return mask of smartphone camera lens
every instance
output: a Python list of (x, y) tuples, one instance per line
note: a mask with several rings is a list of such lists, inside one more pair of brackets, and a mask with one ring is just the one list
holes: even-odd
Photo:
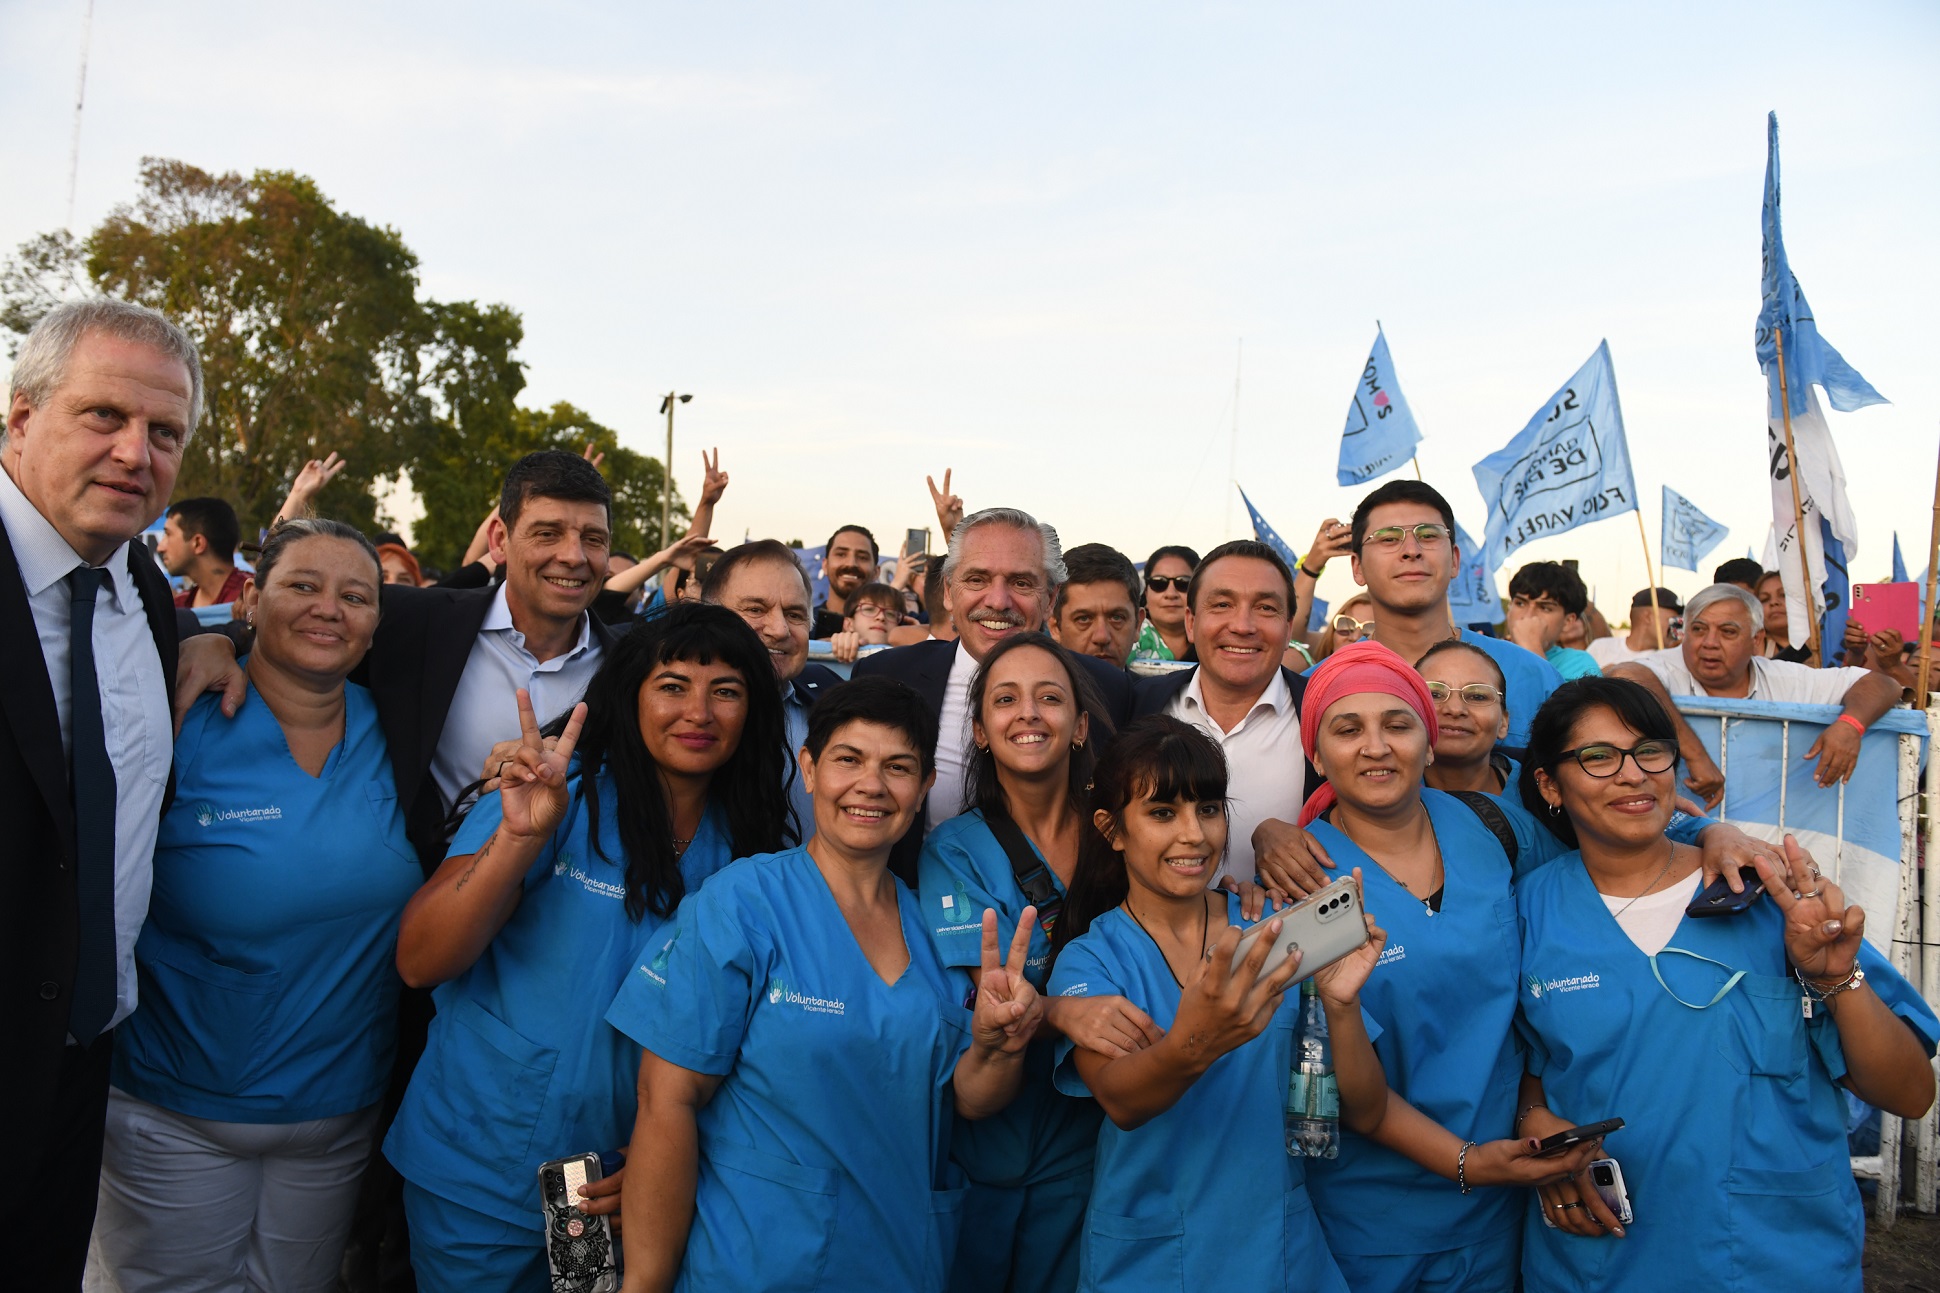
[(1598, 1186), (1609, 1187), (1615, 1182), (1610, 1169), (1606, 1166), (1600, 1165), (1594, 1169), (1593, 1176), (1595, 1182)]

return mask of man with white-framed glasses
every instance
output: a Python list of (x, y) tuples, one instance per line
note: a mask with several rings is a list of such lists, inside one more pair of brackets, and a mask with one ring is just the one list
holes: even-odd
[(1538, 654), (1505, 640), (1489, 637), (1455, 626), (1449, 609), (1448, 590), (1464, 559), (1456, 544), (1452, 508), (1437, 490), (1423, 482), (1403, 479), (1385, 483), (1362, 500), (1352, 518), (1352, 572), (1374, 603), (1372, 639), (1393, 650), (1405, 660), (1417, 660), (1435, 643), (1457, 637), (1487, 652), (1503, 671), (1507, 684), (1510, 727), (1504, 744), (1519, 748), (1527, 743), (1530, 722), (1544, 700), (1563, 681), (1555, 669)]

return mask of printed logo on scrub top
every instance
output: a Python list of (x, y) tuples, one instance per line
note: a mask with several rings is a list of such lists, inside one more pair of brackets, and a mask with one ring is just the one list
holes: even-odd
[(577, 865), (573, 854), (568, 851), (562, 851), (554, 865), (553, 872), (556, 877), (570, 876), (587, 892), (603, 897), (623, 901), (625, 897), (625, 884), (602, 879), (589, 874)]
[(767, 994), (769, 1004), (798, 1006), (810, 1013), (840, 1016), (846, 1013), (846, 1002), (800, 993), (788, 988), (782, 978), (775, 976), (771, 980)]
[(1390, 944), (1382, 953), (1377, 961), (1377, 968), (1406, 959), (1406, 953), (1405, 946), (1401, 944)]
[(1539, 1001), (1546, 996), (1553, 996), (1600, 987), (1600, 974), (1585, 974), (1545, 980), (1534, 974), (1526, 976), (1526, 985), (1532, 998)]
[(194, 814), (197, 823), (205, 828), (219, 822), (254, 823), (280, 820), (283, 815), (279, 806), (273, 805), (251, 808), (222, 810), (205, 801), (196, 806)]
[(981, 930), (981, 912), (974, 913), (969, 896), (963, 884), (959, 880), (951, 893), (942, 895), (940, 901), (946, 922), (950, 922), (936, 928), (934, 932), (938, 935), (963, 932), (971, 930)]
[(679, 931), (677, 927), (647, 964), (640, 966), (641, 972), (657, 984), (665, 986), (667, 981), (665, 975), (672, 950), (679, 937)]

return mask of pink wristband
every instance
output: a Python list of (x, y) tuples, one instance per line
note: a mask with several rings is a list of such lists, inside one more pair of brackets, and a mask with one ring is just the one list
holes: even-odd
[(1849, 714), (1841, 713), (1836, 721), (1849, 725), (1863, 737), (1867, 730), (1865, 725)]

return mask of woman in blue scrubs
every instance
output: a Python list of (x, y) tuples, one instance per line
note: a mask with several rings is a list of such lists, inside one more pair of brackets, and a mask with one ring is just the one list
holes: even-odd
[[(1008, 637), (986, 656), (968, 688), (974, 748), (968, 773), (970, 809), (930, 833), (919, 862), (920, 900), (940, 959), (975, 982), (981, 972), (981, 912), (994, 908), (1004, 929), (1014, 927), (1033, 900), (996, 830), (1019, 840), (1040, 907), (1024, 972), (1041, 993), (1049, 972), (1049, 936), (1065, 897), (1083, 837), (1093, 829), (1082, 813), (1095, 762), (1093, 735), (1110, 729), (1090, 678), (1045, 634)], [(1095, 1102), (1058, 1094), (1052, 1083), (1054, 1036), (1070, 1035), (1092, 1050), (1122, 1055), (1159, 1039), (1149, 1017), (1121, 997), (1046, 998), (1045, 1028), (1027, 1052), (1023, 1090), (1003, 1113), (980, 1120), (957, 1120), (951, 1156), (970, 1182), (950, 1287), (953, 1293), (1066, 1293), (1077, 1285), (1078, 1250), (1101, 1114)]]
[(1368, 907), (1383, 912), (1389, 939), (1381, 963), (1361, 993), (1362, 1006), (1380, 1027), (1374, 1049), (1393, 1097), (1374, 1128), (1343, 1130), (1338, 1158), (1309, 1162), (1308, 1185), (1335, 1259), (1356, 1293), (1412, 1293), (1434, 1289), (1508, 1293), (1517, 1286), (1522, 1189), (1586, 1164), (1594, 1151), (1588, 1145), (1559, 1160), (1536, 1159), (1531, 1142), (1511, 1139), (1522, 1068), (1513, 1026), (1520, 975), (1511, 867), (1503, 845), (1469, 803), (1422, 785), (1441, 734), (1430, 692), (1420, 675), (1385, 646), (1363, 641), (1329, 656), (1310, 678), (1302, 709), (1302, 743), (1327, 781), (1303, 810), (1301, 822), (1339, 865), (1361, 870)]
[[(1227, 773), (1220, 749), (1195, 727), (1157, 714), (1127, 726), (1100, 760), (1091, 800), (1095, 833), (1087, 838), (1056, 935), (1050, 991), (1064, 997), (1122, 996), (1145, 1012), (1165, 1034), (1151, 1045), (1114, 1056), (1060, 1039), (1056, 1081), (1071, 1096), (1095, 1096), (1105, 1112), (1080, 1257), (1082, 1290), (1233, 1288), (1346, 1291), (1307, 1196), (1302, 1164), (1284, 1151), (1284, 1102), (1294, 1051), (1298, 1000), (1284, 997), (1299, 958), (1261, 973), (1271, 938), (1264, 936), (1235, 964), (1241, 925), (1238, 896), (1205, 887), (1225, 849)], [(1356, 1119), (1386, 1100), (1356, 997), (1383, 945), (1370, 920), (1371, 941), (1316, 977), (1332, 1036), (1343, 1120)]]
[(301, 1290), (332, 1289), (391, 1065), (399, 984), (392, 962), (399, 913), (421, 880), (399, 810), (387, 749), (368, 691), (345, 680), (368, 648), (377, 623), (381, 567), (369, 540), (340, 522), (307, 519), (282, 523), (269, 536), (242, 602), (256, 635), (243, 664), (249, 694), (233, 720), (222, 718), (213, 694), (192, 706), (176, 742), (177, 795), (160, 828), (148, 918), (136, 947), (141, 1007), (117, 1030), (92, 1276), (123, 1290), (250, 1287)]
[(1635, 1220), (1622, 1225), (1583, 1174), (1542, 1190), (1526, 1209), (1524, 1275), (1528, 1290), (1860, 1289), (1864, 1217), (1848, 1159), (1842, 1085), (1867, 1102), (1909, 1119), (1922, 1116), (1935, 1098), (1930, 1057), (1940, 1024), (1908, 983), (1862, 939), (1866, 917), (1789, 837), (1784, 867), (1759, 862), (1768, 895), (1737, 916), (1698, 920), (1683, 915), (1701, 882), (1696, 851), (1664, 838), (1676, 790), (1677, 744), (1671, 721), (1648, 691), (1628, 681), (1587, 677), (1560, 687), (1536, 716), (1522, 785), (1529, 806), (1555, 815), (1577, 849), (1525, 879), (1518, 894), (1523, 947), (1519, 1026), (1528, 1044), (1523, 1133), (1540, 1137), (1575, 1123), (1622, 1116), (1626, 1125), (1605, 1143), (1628, 1187)]
[(964, 1192), (948, 1157), (953, 1115), (988, 1117), (1015, 1096), (1042, 1006), (1024, 970), (1035, 912), (1026, 907), (1001, 964), (995, 912), (980, 912), (980, 978), (973, 1003), (935, 955), (916, 899), (887, 869), (891, 849), (914, 819), (933, 777), (935, 718), (914, 690), (886, 678), (865, 678), (834, 688), (817, 703), (798, 765), (814, 805), (815, 830), (806, 847), (735, 862), (691, 900), (626, 981), (607, 1017), (644, 1047), (625, 1216), (626, 1290), (855, 1290), (942, 1293)]
[[(428, 1292), (539, 1289), (548, 1279), (536, 1167), (553, 1158), (620, 1147), (632, 1127), (638, 1049), (603, 1021), (605, 1007), (646, 944), (683, 903), (734, 856), (779, 847), (786, 821), (784, 718), (766, 651), (741, 618), (718, 606), (681, 606), (623, 636), (602, 664), (552, 750), (546, 750), (524, 691), (516, 696), (524, 742), (501, 790), (481, 797), (452, 842), (447, 860), (405, 911), (396, 959), (406, 982), (435, 986), (436, 1019), (384, 1149), (404, 1181), (417, 1284)], [(615, 1214), (624, 1171), (592, 1186), (588, 1212)]]

